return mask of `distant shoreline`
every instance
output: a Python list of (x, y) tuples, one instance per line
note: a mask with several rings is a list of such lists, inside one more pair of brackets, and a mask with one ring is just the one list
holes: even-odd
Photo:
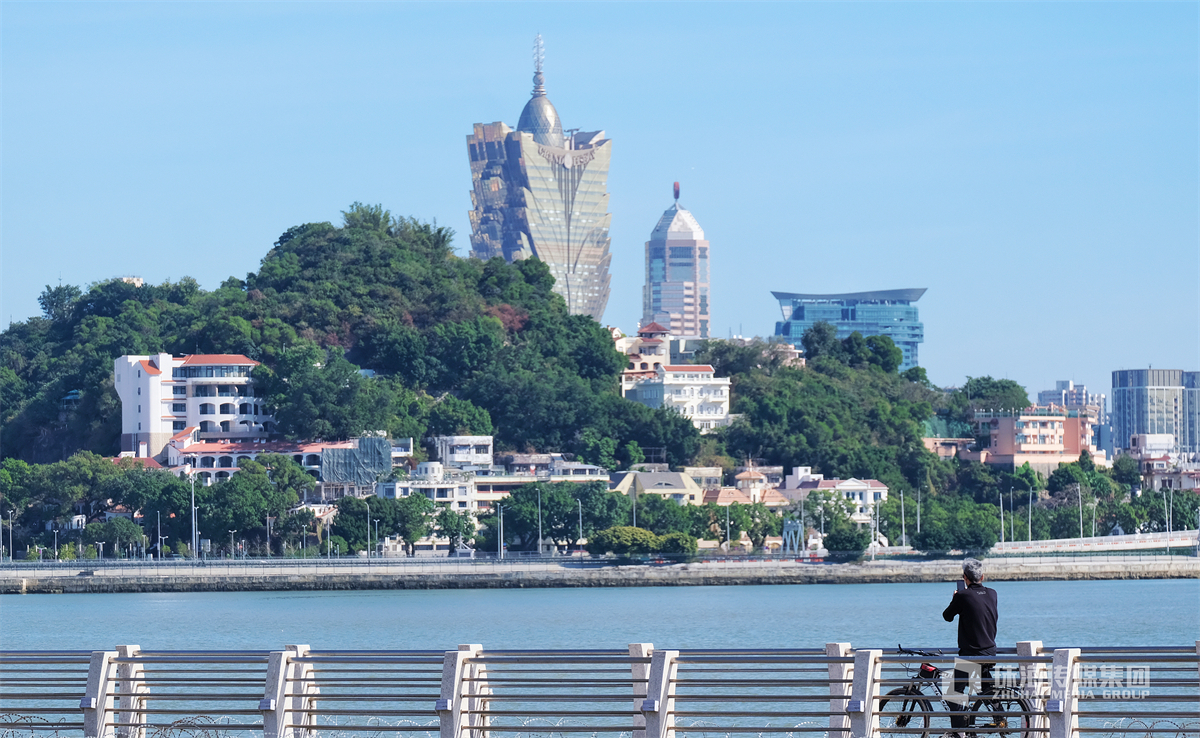
[[(132, 569), (92, 570), (80, 567), (60, 572), (0, 570), (0, 594), (119, 593), (382, 590), (389, 589), (473, 589), (818, 584), (907, 583), (950, 582), (962, 575), (959, 562), (950, 559), (931, 562), (867, 562), (851, 564), (815, 564), (777, 561), (689, 563), (685, 564), (612, 566), (600, 568), (572, 568), (562, 562), (430, 564), (355, 566), (344, 572), (330, 566), (241, 566), (211, 565), (203, 568), (166, 566), (148, 571)], [(1156, 579), (1200, 579), (1200, 558), (1164, 557), (1052, 560), (1048, 559), (988, 559), (985, 564), (986, 578), (997, 581)]]

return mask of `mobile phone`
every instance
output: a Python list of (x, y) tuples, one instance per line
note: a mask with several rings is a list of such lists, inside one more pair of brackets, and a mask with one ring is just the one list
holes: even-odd
[(959, 578), (956, 583), (956, 587), (957, 591), (962, 591), (966, 588), (965, 581)]

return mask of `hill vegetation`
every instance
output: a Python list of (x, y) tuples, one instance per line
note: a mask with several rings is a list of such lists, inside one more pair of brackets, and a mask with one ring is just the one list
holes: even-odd
[[(1035, 538), (1078, 533), (1079, 505), (1093, 507), (1101, 533), (1118, 521), (1127, 531), (1161, 529), (1162, 508), (1128, 496), (1137, 470), (1100, 471), (1083, 459), (1046, 479), (1026, 468), (1009, 474), (968, 462), (940, 460), (922, 446), (922, 424), (935, 416), (961, 425), (972, 408), (999, 409), (1028, 405), (1026, 392), (1013, 382), (977, 376), (952, 393), (935, 390), (919, 367), (900, 374), (901, 352), (886, 336), (836, 338), (831, 325), (819, 325), (804, 338), (808, 366), (789, 367), (779, 346), (709, 341), (696, 357), (732, 379), (734, 425), (702, 438), (683, 416), (626, 401), (618, 391), (624, 361), (607, 330), (588, 317), (569, 315), (546, 266), (535, 259), (511, 264), (456, 257), (448, 230), (357, 203), (345, 211), (342, 224), (310, 223), (288, 229), (265, 255), (258, 270), (206, 292), (191, 278), (141, 287), (118, 280), (46, 288), (40, 298), (43, 315), (10, 325), (0, 336), (0, 497), (18, 510), (17, 538), (48, 545), (47, 525), (79, 510), (93, 516), (112, 501), (161, 518), (164, 540), (180, 542), (190, 539), (189, 488), (168, 475), (101, 459), (118, 452), (121, 407), (112, 383), (113, 359), (123, 354), (242, 353), (263, 363), (254, 373), (283, 435), (293, 439), (341, 439), (380, 429), (398, 438), (457, 433), (494, 434), (497, 450), (564, 452), (615, 470), (644, 460), (646, 448), (662, 449), (667, 464), (733, 467), (740, 463), (809, 467), (829, 478), (878, 478), (892, 490), (879, 518), (882, 531), (897, 541), (903, 526), (916, 544), (933, 548), (987, 547), (999, 537), (998, 504), (1029, 520), (1017, 494), (1046, 489), (1028, 524)], [(610, 529), (612, 550), (687, 546), (669, 535), (724, 540), (727, 524), (757, 541), (778, 533), (779, 518), (760, 507), (681, 509), (652, 495), (637, 502), (637, 521), (655, 540), (621, 529), (633, 518), (632, 504), (590, 491), (585, 504), (562, 490), (544, 489), (545, 514), (553, 513), (555, 539), (574, 540), (582, 516), (585, 535)], [(305, 494), (307, 476), (284, 459), (265, 458), (238, 471), (229, 480), (196, 492), (201, 520), (254, 537), (266, 517), (273, 517), (280, 544), (304, 548), (311, 519), (286, 512)], [(380, 508), (384, 527), (406, 540), (434, 529), (466, 539), (468, 526), (454, 516), (394, 505)], [(815, 500), (807, 509), (790, 511), (852, 548), (867, 543), (849, 524), (845, 501)], [(536, 487), (514, 495), (506, 531), (514, 548), (533, 546)], [(334, 530), (346, 552), (366, 546), (367, 530), (352, 514)], [(131, 531), (94, 528), (78, 542), (130, 539)], [(496, 521), (484, 516), (475, 541), (486, 550), (495, 545)], [(899, 491), (923, 500), (920, 536), (910, 501), (901, 525)], [(1181, 507), (1175, 519), (1194, 519)]]

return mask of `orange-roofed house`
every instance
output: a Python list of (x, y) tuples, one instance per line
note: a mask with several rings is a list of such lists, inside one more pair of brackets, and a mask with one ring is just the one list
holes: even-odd
[(177, 435), (193, 428), (197, 441), (254, 443), (268, 440), (274, 432), (274, 420), (267, 412), (250, 376), (257, 362), (241, 354), (197, 354), (177, 356), (160, 353), (146, 356), (125, 355), (114, 360), (114, 384), (122, 405), (121, 452), (140, 458), (150, 457), (164, 462), (167, 443)]
[(702, 434), (727, 425), (730, 421), (730, 379), (726, 377), (716, 377), (712, 365), (675, 364), (659, 365), (652, 377), (634, 379), (624, 387), (624, 394), (626, 398), (652, 408), (665, 407), (676, 411), (690, 419)]

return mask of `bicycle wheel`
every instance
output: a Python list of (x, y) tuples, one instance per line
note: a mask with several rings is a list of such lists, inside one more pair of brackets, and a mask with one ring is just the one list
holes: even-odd
[(977, 700), (971, 706), (969, 727), (965, 730), (966, 736), (980, 735), (997, 736), (1001, 738), (1031, 738), (1030, 729), (1031, 717), (1025, 713), (1032, 712), (1029, 703), (1021, 697), (1017, 691), (1009, 688), (1000, 688), (990, 697)]
[(930, 719), (928, 714), (911, 714), (931, 711), (931, 705), (920, 692), (911, 693), (910, 688), (901, 688), (889, 691), (887, 699), (881, 700), (878, 706), (879, 734), (880, 738), (927, 738)]

